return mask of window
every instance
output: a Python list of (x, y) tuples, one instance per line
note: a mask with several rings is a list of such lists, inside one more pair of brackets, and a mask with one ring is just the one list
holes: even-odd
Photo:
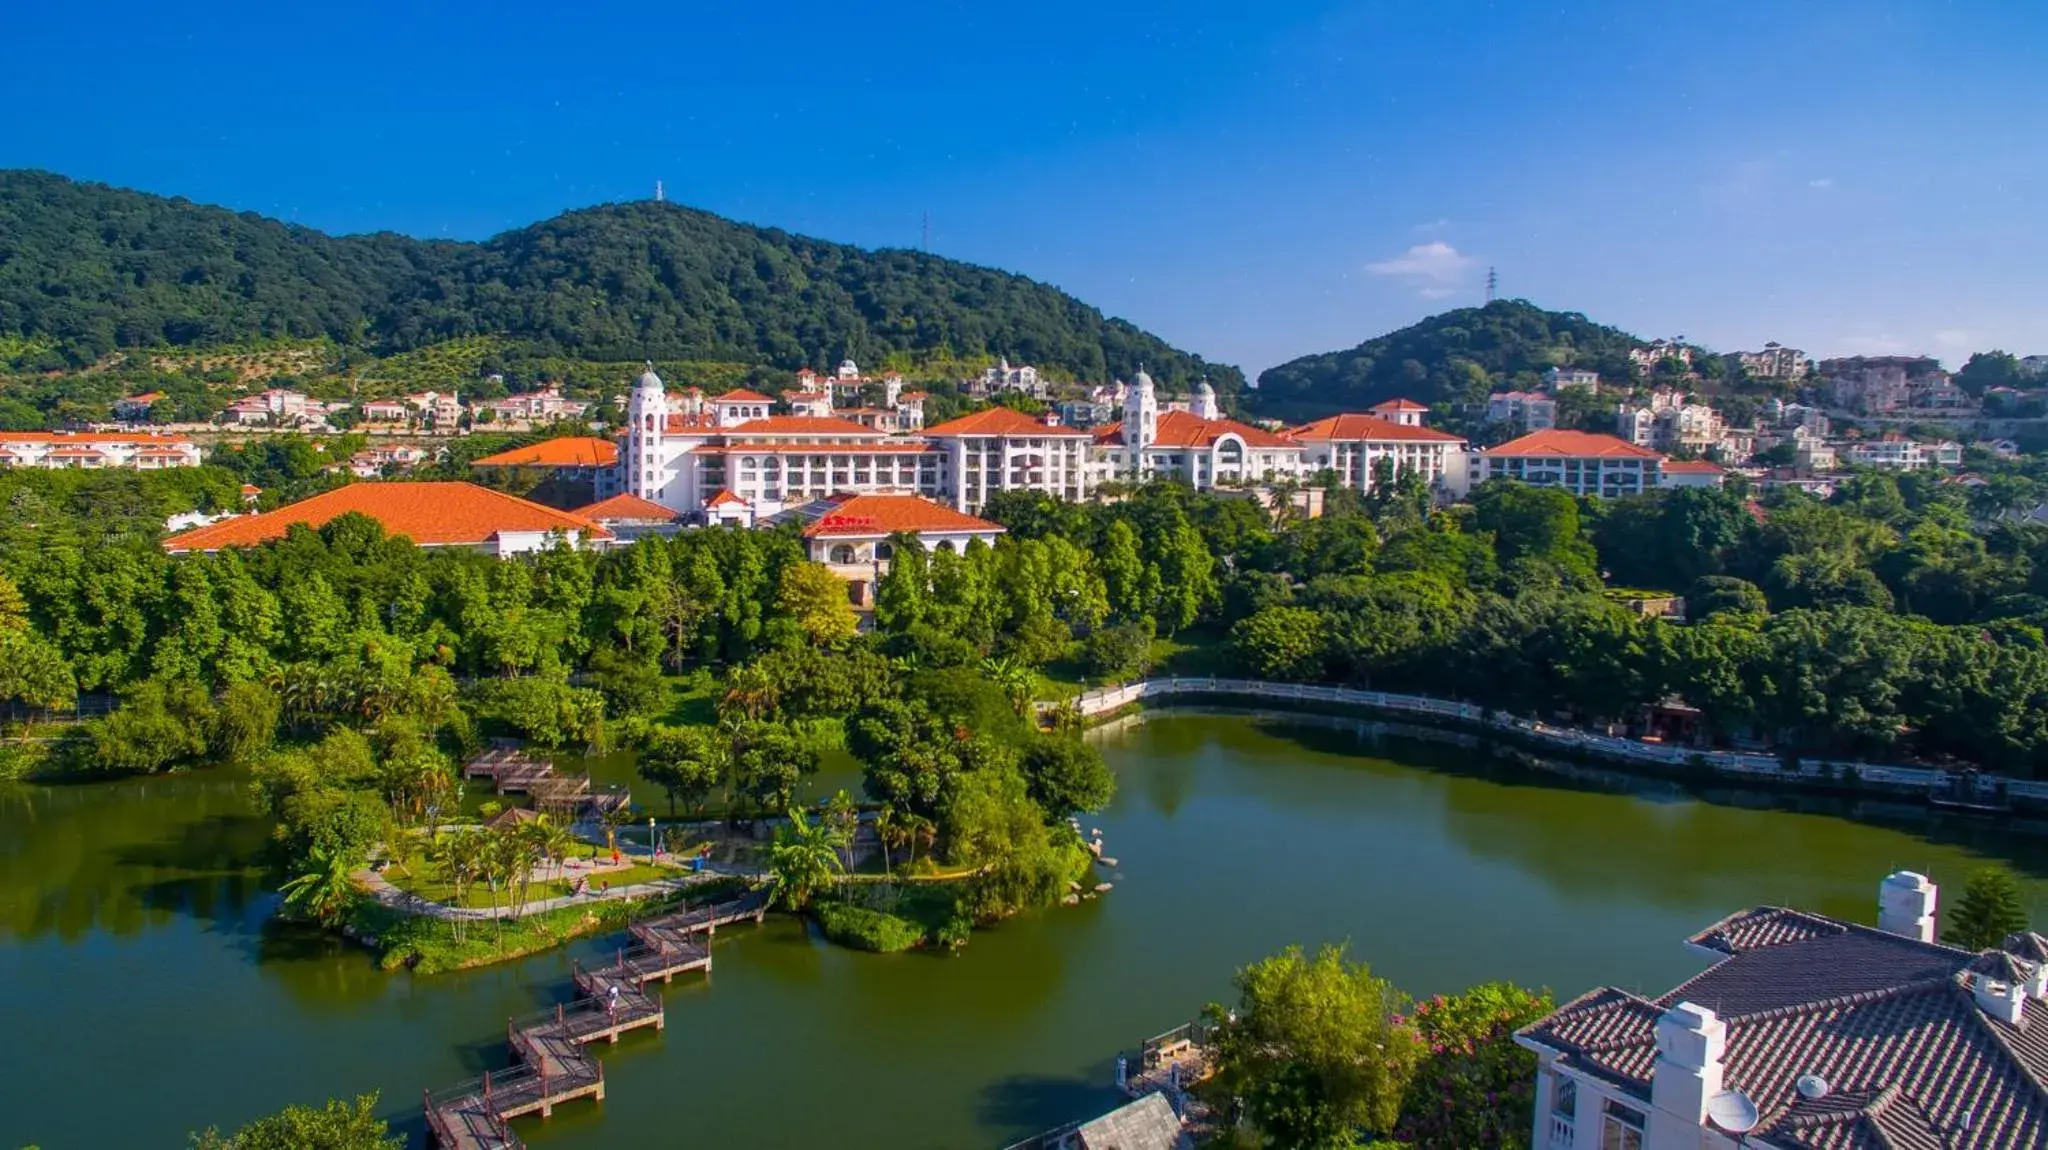
[(1554, 1080), (1552, 1096), (1552, 1109), (1554, 1113), (1569, 1117), (1576, 1113), (1576, 1093), (1577, 1085), (1575, 1080), (1567, 1077), (1557, 1076)]
[(830, 550), (830, 561), (835, 564), (844, 565), (855, 563), (855, 548), (847, 543), (833, 546)]
[(1600, 1146), (1601, 1150), (1642, 1150), (1644, 1143), (1645, 1117), (1642, 1112), (1610, 1100), (1605, 1103)]

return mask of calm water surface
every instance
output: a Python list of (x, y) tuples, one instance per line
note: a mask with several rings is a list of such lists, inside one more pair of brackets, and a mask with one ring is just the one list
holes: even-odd
[[(1881, 875), (1905, 865), (1953, 886), (1982, 858), (2003, 859), (2023, 872), (2038, 922), (2048, 910), (2048, 845), (1964, 821), (1855, 821), (1732, 797), (1691, 798), (1657, 785), (1574, 784), (1498, 766), (1474, 751), (1376, 739), (1358, 724), (1177, 713), (1099, 733), (1121, 785), (1115, 805), (1095, 818), (1120, 866), (1108, 898), (979, 932), (963, 956), (865, 956), (822, 946), (786, 920), (720, 937), (715, 975), (668, 988), (669, 1028), (604, 1051), (610, 1097), (519, 1128), (535, 1146), (990, 1146), (1114, 1104), (1106, 1085), (1112, 1053), (1228, 994), (1232, 968), (1291, 942), (1341, 941), (1409, 991), (1428, 994), (1502, 976), (1572, 994), (1600, 982), (1659, 992), (1699, 968), (1678, 940), (1727, 912), (1757, 902), (1784, 902), (1868, 921)], [(333, 1095), (372, 1090), (417, 1142), (419, 1092), (504, 1063), (503, 1024), (562, 995), (572, 955), (602, 954), (603, 942), (478, 972), (422, 978), (378, 973), (360, 953), (266, 926), (274, 901), (246, 862), (267, 833), (232, 778), (206, 776), (0, 793), (0, 1104), (0, 1147), (182, 1146), (187, 1131)]]

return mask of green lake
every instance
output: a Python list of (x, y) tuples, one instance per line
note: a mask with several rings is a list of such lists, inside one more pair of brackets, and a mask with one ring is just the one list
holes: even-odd
[[(1690, 795), (1665, 784), (1539, 774), (1460, 747), (1381, 738), (1371, 724), (1183, 712), (1119, 724), (1096, 734), (1120, 779), (1114, 806), (1091, 819), (1119, 864), (1107, 898), (980, 931), (960, 957), (863, 955), (826, 947), (788, 919), (719, 936), (714, 974), (667, 988), (668, 1028), (604, 1050), (609, 1098), (518, 1125), (534, 1146), (993, 1146), (1115, 1104), (1108, 1084), (1112, 1054), (1228, 995), (1232, 969), (1291, 942), (1350, 941), (1354, 954), (1416, 994), (1505, 977), (1572, 995), (1600, 982), (1659, 992), (1700, 968), (1679, 940), (1722, 915), (1754, 903), (1785, 903), (1869, 921), (1881, 876), (1901, 866), (1930, 873), (1951, 894), (1979, 860), (2001, 859), (2022, 873), (2038, 923), (2048, 917), (2048, 839), (2008, 836), (1993, 825), (1898, 807), (1856, 810), (1735, 793)], [(276, 900), (247, 862), (267, 833), (233, 778), (196, 775), (75, 787), (0, 789), (0, 1012), (10, 1036), (0, 1054), (0, 1147), (183, 1146), (188, 1130), (235, 1124), (288, 1103), (381, 1089), (385, 1109), (419, 1143), (419, 1093), (505, 1063), (504, 1023), (565, 995), (571, 958), (605, 954), (605, 940), (476, 972), (429, 977), (377, 972), (363, 952), (268, 924)]]

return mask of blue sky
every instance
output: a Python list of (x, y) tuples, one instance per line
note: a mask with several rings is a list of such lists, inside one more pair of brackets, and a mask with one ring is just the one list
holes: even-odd
[(648, 196), (660, 178), (673, 198), (744, 220), (866, 245), (914, 245), (929, 210), (934, 251), (1039, 277), (1207, 356), (1258, 370), (1301, 353), (1337, 348), (1480, 297), (1487, 266), (1498, 266), (1504, 292), (1629, 328), (1735, 350), (1775, 339), (1823, 354), (1925, 352), (1956, 362), (1981, 347), (2048, 354), (2048, 5), (2036, 0), (1739, 0), (1678, 4), (1641, 0), (1083, 3), (536, 4), (110, 3), (27, 5), (9, 16), (9, 64), (0, 77), (0, 166), (28, 166), (273, 214), (325, 229), (478, 238), (579, 205)]

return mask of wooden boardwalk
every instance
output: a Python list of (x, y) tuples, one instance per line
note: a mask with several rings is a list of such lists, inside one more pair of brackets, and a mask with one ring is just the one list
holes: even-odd
[(587, 776), (557, 774), (551, 762), (531, 756), (524, 749), (513, 746), (494, 746), (478, 753), (464, 764), (463, 776), (470, 779), (490, 779), (497, 794), (527, 794), (538, 809), (597, 814), (627, 804), (630, 796), (623, 790), (594, 791)]
[(445, 1150), (499, 1150), (523, 1145), (510, 1128), (510, 1119), (525, 1115), (551, 1116), (554, 1106), (583, 1097), (602, 1101), (605, 1092), (603, 1067), (585, 1047), (600, 1040), (616, 1044), (622, 1034), (644, 1027), (665, 1030), (665, 1009), (648, 985), (656, 980), (666, 983), (681, 972), (710, 969), (709, 937), (719, 925), (764, 918), (769, 896), (764, 888), (723, 903), (712, 904), (632, 925), (633, 944), (618, 951), (614, 961), (597, 968), (572, 964), (577, 1000), (507, 1024), (507, 1041), (519, 1065), (423, 1097), (427, 1124), (433, 1141)]

